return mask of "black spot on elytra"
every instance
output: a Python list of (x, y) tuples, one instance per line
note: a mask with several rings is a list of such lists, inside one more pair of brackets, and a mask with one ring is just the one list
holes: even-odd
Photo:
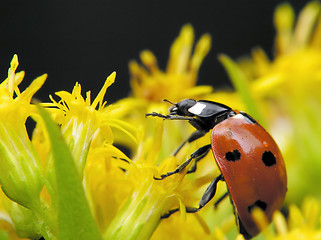
[(274, 165), (275, 163), (276, 165), (276, 159), (274, 155), (271, 151), (265, 151), (262, 155), (262, 160), (265, 165), (265, 166), (270, 167)]
[(264, 202), (260, 200), (257, 200), (255, 203), (249, 206), (248, 207), (248, 212), (251, 212), (255, 207), (259, 207), (261, 210), (265, 211), (267, 207), (267, 204)]
[(240, 152), (236, 149), (235, 150), (227, 152), (225, 155), (225, 158), (229, 161), (235, 161), (239, 160), (241, 156)]

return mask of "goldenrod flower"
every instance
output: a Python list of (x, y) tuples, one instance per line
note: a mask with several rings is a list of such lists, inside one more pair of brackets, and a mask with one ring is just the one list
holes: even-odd
[[(51, 221), (40, 211), (47, 208), (46, 204), (41, 199), (40, 194), (42, 189), (46, 183), (42, 172), (42, 168), (40, 160), (28, 137), (25, 124), (27, 118), (35, 114), (35, 109), (30, 103), (32, 97), (45, 81), (46, 75), (41, 76), (33, 81), (29, 87), (21, 93), (18, 87), (24, 76), (24, 72), (15, 73), (18, 63), (18, 58), (14, 54), (8, 73), (8, 78), (0, 84), (0, 110), (1, 114), (0, 119), (0, 156), (1, 166), (0, 181), (2, 190), (8, 198), (2, 197), (3, 204), (10, 213), (12, 221), (16, 227), (16, 231), (22, 236), (39, 237), (41, 227), (37, 228), (37, 223), (39, 220), (45, 222)], [(48, 227), (49, 232), (52, 230)]]
[[(35, 106), (30, 103), (32, 96), (41, 86), (46, 78), (46, 74), (35, 80), (22, 94), (17, 87), (23, 78), (23, 73), (14, 74), (18, 64), (17, 58), (15, 54), (8, 72), (8, 78), (0, 85), (1, 101), (0, 157), (2, 169), (0, 180), (3, 192), (8, 196), (3, 195), (2, 200), (4, 205), (10, 216), (4, 214), (3, 220), (12, 219), (7, 223), (12, 223), (19, 236), (34, 238), (56, 239), (65, 236), (81, 234), (72, 224), (88, 230), (81, 236), (85, 239), (88, 234), (94, 239), (98, 237), (95, 225), (92, 221), (89, 209), (81, 183), (84, 166), (87, 160), (89, 150), (95, 151), (96, 148), (108, 146), (109, 152), (116, 148), (113, 145), (113, 130), (122, 132), (135, 143), (135, 128), (131, 127), (127, 130), (130, 125), (114, 118), (112, 113), (116, 106), (108, 105), (103, 100), (107, 87), (114, 82), (115, 73), (108, 77), (101, 91), (92, 103), (88, 92), (85, 100), (81, 95), (81, 89), (78, 83), (71, 94), (64, 91), (56, 94), (61, 97), (61, 101), (57, 102), (52, 98), (52, 103), (42, 104), (60, 127), (58, 135), (55, 127), (48, 129), (50, 121), (43, 113), (39, 114)], [(26, 119), (30, 116), (38, 123), (33, 133), (31, 142), (28, 136), (25, 125)], [(75, 211), (84, 215), (73, 222), (66, 222)], [(70, 202), (71, 198), (80, 198), (74, 204)], [(72, 189), (70, 194), (66, 193), (67, 188)], [(68, 148), (64, 146), (66, 141)], [(77, 170), (73, 170), (73, 164)]]
[(193, 28), (189, 25), (185, 25), (182, 29), (180, 34), (171, 47), (170, 54), (166, 71), (163, 71), (158, 68), (156, 57), (148, 50), (143, 51), (140, 56), (144, 66), (140, 66), (134, 61), (130, 62), (129, 68), (131, 75), (131, 84), (133, 93), (133, 97), (143, 99), (152, 102), (159, 102), (166, 98), (174, 102), (189, 97), (195, 97), (206, 94), (212, 90), (212, 88), (208, 86), (195, 86), (197, 78), (198, 71), (203, 60), (209, 51), (211, 38), (208, 34), (203, 35), (197, 44), (194, 51), (193, 56), (192, 54), (194, 38)]
[(185, 211), (184, 205), (194, 200), (188, 193), (195, 191), (195, 186), (187, 179), (183, 179), (186, 171), (162, 181), (156, 180), (153, 177), (174, 169), (176, 165), (176, 161), (173, 156), (163, 160), (160, 166), (156, 165), (161, 147), (162, 135), (162, 121), (158, 120), (156, 132), (149, 138), (140, 142), (139, 150), (133, 158), (133, 161), (129, 159), (119, 151), (113, 150), (106, 146), (89, 153), (88, 162), (86, 169), (86, 179), (95, 211), (96, 218), (105, 239), (149, 239), (160, 221), (162, 215), (175, 208), (181, 207), (181, 211)]
[(33, 150), (26, 131), (25, 123), (27, 119), (33, 111), (30, 102), (33, 95), (42, 85), (46, 79), (46, 75), (41, 76), (32, 83), (27, 90), (21, 93), (17, 87), (22, 80), (24, 75), (23, 71), (15, 75), (15, 71), (18, 65), (18, 60), (16, 54), (11, 62), (11, 66), (8, 71), (8, 77), (0, 86), (1, 101), (0, 112), (0, 139), (1, 143), (0, 146), (1, 170), (0, 179), (3, 191), (12, 199), (18, 202), (22, 205), (29, 208), (32, 206), (34, 199), (38, 197), (43, 185), (38, 167), (40, 163), (38, 157)]
[(151, 110), (155, 111), (158, 110), (166, 111), (168, 105), (161, 103), (163, 99), (167, 99), (173, 102), (177, 102), (185, 98), (199, 98), (212, 91), (212, 87), (208, 86), (195, 86), (197, 79), (198, 71), (203, 60), (209, 51), (211, 43), (211, 37), (207, 34), (203, 35), (196, 45), (193, 52), (194, 36), (192, 25), (185, 25), (182, 29), (180, 34), (174, 42), (170, 50), (170, 54), (166, 70), (164, 71), (158, 68), (156, 57), (148, 50), (143, 51), (140, 56), (143, 65), (139, 65), (136, 61), (130, 61), (129, 68), (131, 77), (132, 95), (131, 97), (120, 100), (119, 103), (128, 110), (123, 112), (126, 116), (130, 116), (129, 121), (133, 121), (136, 117), (141, 121), (141, 116), (145, 113)]
[(118, 107), (113, 105), (106, 106), (106, 102), (103, 101), (107, 88), (114, 82), (116, 75), (114, 71), (106, 80), (104, 85), (97, 96), (91, 104), (91, 92), (86, 92), (86, 98), (84, 99), (81, 94), (81, 87), (78, 82), (71, 93), (64, 91), (58, 92), (55, 94), (62, 99), (57, 103), (51, 96), (52, 104), (46, 104), (47, 106), (54, 107), (53, 111), (56, 121), (61, 127), (62, 133), (72, 152), (75, 159), (77, 159), (77, 166), (80, 174), (82, 173), (86, 160), (89, 147), (97, 147), (107, 143), (111, 145), (114, 141), (112, 129), (113, 128), (124, 132), (130, 140), (136, 144), (135, 132), (135, 128), (113, 117), (113, 111)]
[(294, 204), (290, 204), (288, 212), (288, 217), (285, 217), (282, 213), (278, 211), (274, 213), (272, 227), (267, 228), (267, 223), (264, 214), (260, 211), (254, 212), (254, 216), (259, 225), (264, 228), (263, 232), (264, 239), (269, 240), (283, 240), (287, 239), (296, 240), (312, 240), (321, 239), (320, 218), (320, 201), (312, 197), (307, 197), (303, 200), (301, 208), (299, 208)]

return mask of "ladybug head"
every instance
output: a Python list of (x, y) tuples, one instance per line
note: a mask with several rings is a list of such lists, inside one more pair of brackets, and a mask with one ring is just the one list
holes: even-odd
[(189, 116), (193, 116), (193, 114), (187, 110), (196, 104), (196, 101), (192, 99), (185, 99), (175, 104), (165, 99), (164, 101), (168, 102), (173, 105), (169, 109), (169, 115)]

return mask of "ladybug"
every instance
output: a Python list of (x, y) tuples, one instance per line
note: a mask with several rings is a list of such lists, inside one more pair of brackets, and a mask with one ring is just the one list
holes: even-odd
[[(224, 197), (229, 196), (233, 205), (239, 232), (248, 240), (260, 232), (251, 215), (252, 210), (256, 207), (261, 209), (265, 214), (270, 222), (274, 211), (280, 209), (285, 197), (287, 190), (287, 178), (285, 164), (280, 151), (276, 143), (267, 131), (254, 119), (249, 115), (241, 111), (233, 110), (229, 107), (223, 104), (211, 101), (201, 100), (185, 99), (175, 104), (165, 100), (173, 105), (170, 107), (168, 116), (153, 112), (145, 115), (159, 117), (170, 120), (187, 120), (196, 130), (177, 149), (174, 153), (175, 156), (185, 144), (192, 142), (201, 137), (211, 130), (211, 143), (200, 148), (193, 152), (190, 157), (175, 170), (162, 175), (156, 180), (161, 180), (169, 176), (180, 172), (193, 160), (195, 161), (194, 165), (187, 173), (196, 171), (196, 163), (204, 157), (211, 149), (221, 174), (212, 181), (206, 190), (201, 199), (198, 207), (186, 207), (186, 212), (194, 213), (198, 211), (210, 201), (215, 195), (217, 183), (220, 181), (225, 181), (227, 186), (228, 192), (219, 199), (217, 203), (221, 201)], [(166, 214), (162, 217), (168, 217), (179, 209), (175, 209)]]

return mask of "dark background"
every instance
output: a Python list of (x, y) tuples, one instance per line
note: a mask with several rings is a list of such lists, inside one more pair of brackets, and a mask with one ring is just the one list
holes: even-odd
[[(43, 101), (48, 101), (48, 95), (60, 90), (66, 90), (71, 91), (76, 81), (81, 83), (83, 91), (92, 90), (94, 98), (107, 77), (113, 70), (117, 71), (116, 83), (110, 88), (107, 94), (107, 101), (113, 102), (128, 95), (129, 90), (128, 60), (139, 58), (139, 52), (144, 49), (149, 49), (156, 54), (160, 68), (165, 69), (170, 45), (178, 35), (182, 26), (186, 23), (191, 23), (194, 28), (197, 40), (203, 34), (207, 32), (212, 35), (212, 48), (200, 70), (198, 84), (212, 84), (216, 87), (228, 83), (228, 79), (221, 65), (217, 59), (218, 53), (224, 53), (235, 59), (250, 52), (253, 47), (260, 46), (272, 57), (275, 32), (273, 24), (273, 15), (275, 7), (283, 1), (271, 0), (219, 0), (204, 1), (180, 0), (149, 0), (143, 1), (125, 0), (51, 1), (40, 0), (34, 1), (0, 1), (0, 75), (1, 81), (6, 78), (9, 65), (14, 53), (18, 53), (19, 63), (18, 71), (24, 70), (26, 74), (23, 87), (29, 85), (31, 80), (44, 73), (48, 73), (48, 78), (44, 86), (36, 96)], [(307, 1), (300, 0), (291, 2), (297, 14)]]

